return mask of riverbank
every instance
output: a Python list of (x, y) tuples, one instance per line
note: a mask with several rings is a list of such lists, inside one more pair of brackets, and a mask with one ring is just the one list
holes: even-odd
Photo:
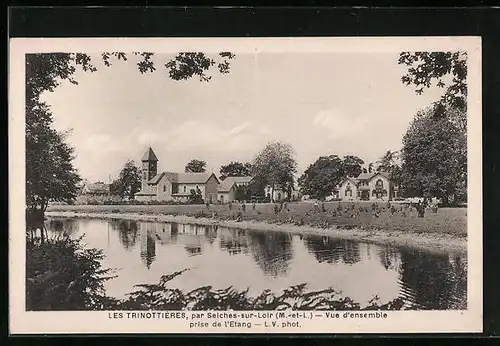
[[(327, 212), (310, 215), (305, 212), (300, 225), (293, 221), (297, 219), (297, 208), (292, 209), (283, 215), (275, 215), (266, 219), (258, 210), (246, 211), (240, 221), (230, 217), (231, 213), (220, 215), (215, 219), (208, 216), (210, 212), (192, 211), (205, 206), (191, 206), (191, 215), (179, 214), (171, 211), (167, 213), (164, 207), (180, 207), (178, 206), (57, 206), (49, 209), (45, 215), (53, 217), (84, 218), (119, 219), (135, 220), (140, 221), (174, 222), (186, 224), (215, 225), (222, 227), (261, 231), (279, 231), (306, 235), (311, 234), (381, 244), (388, 244), (401, 247), (410, 247), (423, 249), (431, 251), (465, 253), (467, 249), (467, 239), (461, 230), (460, 224), (456, 223), (457, 228), (445, 232), (430, 228), (435, 225), (437, 216), (431, 214), (425, 223), (425, 219), (414, 219), (408, 216), (406, 224), (398, 222), (396, 215), (392, 226), (385, 220), (386, 228), (380, 227), (380, 223), (373, 222), (362, 224), (359, 219), (352, 223), (332, 222), (332, 216)], [(452, 219), (442, 212), (440, 218), (448, 221)], [(342, 221), (342, 216), (338, 216), (338, 221)], [(418, 225), (423, 225), (427, 226), (419, 229)], [(259, 204), (259, 208), (268, 207)], [(387, 216), (383, 214), (379, 218)], [(447, 225), (453, 227), (452, 223)], [(162, 208), (162, 212), (157, 211)]]

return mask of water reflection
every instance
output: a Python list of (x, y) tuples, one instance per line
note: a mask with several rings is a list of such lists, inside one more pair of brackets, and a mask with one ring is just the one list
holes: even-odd
[(79, 225), (81, 224), (78, 219), (70, 218), (51, 218), (47, 221), (46, 228), (55, 231), (56, 233), (61, 234), (65, 232), (67, 235), (71, 236), (77, 233), (79, 229)]
[(401, 254), (402, 267), (401, 274), (401, 280), (407, 290), (411, 290), (413, 299), (418, 305), (433, 309), (456, 309), (465, 308), (466, 286), (467, 265), (464, 259), (446, 254), (431, 254), (418, 251), (403, 251)]
[(369, 299), (376, 295), (392, 299), (402, 296), (411, 306), (428, 309), (465, 309), (467, 293), (467, 266), (466, 257), (449, 254), (439, 254), (312, 235), (292, 235), (287, 233), (250, 231), (211, 226), (200, 226), (155, 222), (141, 222), (126, 220), (95, 220), (51, 218), (45, 223), (49, 232), (58, 234), (65, 232), (75, 238), (85, 233), (87, 242), (90, 246), (103, 249), (106, 256), (106, 267), (123, 268), (118, 279), (111, 280), (107, 288), (117, 295), (128, 293), (136, 283), (156, 283), (160, 276), (187, 268), (194, 268), (173, 282), (178, 284), (180, 288), (193, 289), (203, 285), (219, 285), (223, 288), (233, 286), (242, 288), (251, 287), (258, 293), (268, 288), (277, 290), (304, 282), (321, 290), (334, 284), (348, 296), (357, 295)]
[(286, 275), (289, 268), (289, 263), (292, 258), (291, 243), (292, 237), (289, 233), (269, 232), (247, 232), (248, 236), (249, 246), (252, 256), (265, 275), (278, 276)]
[(135, 247), (137, 241), (138, 233), (138, 222), (133, 220), (116, 220), (114, 219), (109, 222), (112, 229), (118, 232), (120, 242), (126, 250), (130, 250), (131, 248)]
[(359, 262), (361, 258), (360, 255), (359, 243), (352, 241), (339, 239), (323, 236), (308, 236), (303, 238), (308, 249), (315, 257), (319, 262), (353, 264)]

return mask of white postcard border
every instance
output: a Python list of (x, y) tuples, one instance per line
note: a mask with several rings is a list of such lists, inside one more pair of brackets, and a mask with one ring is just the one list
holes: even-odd
[[(482, 148), (481, 45), (481, 38), (469, 37), (398, 37), (314, 38), (86, 38), (64, 38), (48, 39), (16, 38), (10, 40), (9, 84), (9, 275), (10, 334), (112, 333), (343, 333), (482, 332), (483, 285), (482, 268)], [(300, 319), (301, 327), (266, 328), (258, 318), (250, 319), (254, 326), (250, 328), (234, 328), (230, 327), (191, 329), (184, 319), (120, 319), (110, 318), (109, 312), (30, 312), (25, 310), (25, 139), (24, 109), (25, 91), (24, 57), (26, 53), (56, 52), (150, 51), (160, 53), (172, 53), (182, 51), (198, 51), (211, 52), (230, 51), (237, 54), (267, 52), (281, 53), (292, 52), (362, 52), (443, 51), (467, 51), (468, 57), (468, 283), (468, 308), (464, 311), (386, 311), (387, 319), (332, 319), (326, 318)], [(315, 311), (315, 315), (325, 315), (325, 313)], [(260, 323), (260, 327), (254, 325)]]

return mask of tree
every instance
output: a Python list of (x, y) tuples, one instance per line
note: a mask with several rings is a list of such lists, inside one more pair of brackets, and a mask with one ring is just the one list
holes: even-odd
[[(26, 160), (27, 166), (26, 189), (26, 201), (28, 210), (38, 210), (43, 212), (47, 206), (49, 200), (65, 201), (74, 198), (76, 185), (79, 180), (77, 173), (72, 164), (72, 149), (64, 143), (65, 135), (56, 133), (52, 128), (53, 119), (49, 105), (40, 101), (40, 96), (43, 92), (55, 90), (64, 79), (74, 84), (79, 84), (73, 77), (78, 68), (88, 72), (98, 71), (90, 56), (82, 53), (41, 53), (39, 54), (26, 54), (26, 88), (25, 92), (26, 106)], [(196, 76), (202, 81), (208, 81), (212, 78), (207, 73), (217, 64), (218, 72), (225, 74), (229, 72), (229, 60), (234, 59), (234, 54), (227, 52), (218, 53), (218, 61), (203, 54), (187, 52), (178, 54), (165, 64), (169, 77), (175, 80), (183, 80)], [(136, 64), (140, 73), (152, 72), (156, 70), (153, 53), (143, 52), (138, 52), (130, 54), (136, 59)], [(131, 56), (119, 51), (109, 53), (102, 53), (101, 58), (105, 66), (111, 66), (114, 61), (127, 61)], [(40, 158), (49, 158), (44, 161)]]
[(269, 142), (263, 150), (259, 152), (253, 160), (251, 172), (257, 186), (271, 185), (271, 196), (273, 196), (276, 188), (278, 188), (284, 191), (289, 191), (293, 187), (294, 179), (294, 174), (297, 170), (297, 164), (295, 158), (295, 153), (291, 145), (279, 142)]
[(72, 164), (74, 149), (65, 143), (66, 133), (57, 132), (45, 123), (26, 123), (26, 202), (29, 213), (43, 215), (48, 205), (49, 201), (55, 201), (59, 202), (68, 201), (75, 199), (80, 189), (78, 184), (81, 180), (76, 170)]
[(437, 103), (415, 117), (403, 139), (403, 147), (401, 153), (402, 164), (401, 171), (401, 180), (404, 193), (408, 196), (437, 196), (447, 203), (448, 197), (456, 194), (460, 186), (466, 185), (467, 177), (467, 164), (466, 139), (463, 133), (445, 114), (441, 103)]
[(396, 165), (396, 161), (399, 153), (396, 151), (387, 150), (385, 153), (382, 157), (380, 157), (376, 163), (377, 165), (376, 171), (379, 172), (385, 172), (389, 173), (393, 167), (394, 166)]
[(202, 173), (206, 171), (206, 162), (201, 160), (193, 159), (185, 166), (185, 172), (188, 173)]
[(365, 162), (357, 156), (347, 155), (348, 156), (344, 156), (343, 162), (344, 174), (349, 177), (356, 177), (363, 172), (362, 166)]
[(242, 185), (239, 185), (235, 187), (234, 196), (235, 196), (235, 200), (240, 201), (249, 200), (250, 198), (249, 193), (249, 189), (246, 187)]
[(136, 192), (140, 191), (141, 185), (141, 173), (139, 168), (135, 164), (133, 160), (128, 160), (125, 164), (120, 173), (119, 178), (112, 183), (110, 187), (111, 194), (116, 194), (122, 198), (126, 198), (133, 199)]
[[(322, 199), (336, 191), (338, 184), (342, 181), (345, 176), (345, 167), (342, 160), (336, 155), (321, 156), (312, 164), (311, 164), (298, 181), (302, 193), (312, 196), (313, 198)], [(353, 168), (349, 164), (348, 167)]]
[(440, 88), (447, 88), (442, 97), (442, 102), (463, 111), (466, 110), (467, 88), (467, 57), (466, 52), (401, 52), (398, 64), (404, 65), (408, 67), (407, 72), (402, 78), (402, 82), (407, 85), (414, 85), (417, 94), (422, 94), (424, 90), (434, 85)]
[(197, 187), (196, 189), (191, 189), (190, 191), (190, 195), (188, 198), (188, 203), (193, 204), (203, 204), (204, 202), (201, 190)]
[(225, 166), (221, 166), (220, 173), (221, 174), (220, 179), (223, 180), (227, 177), (232, 177), (249, 176), (250, 174), (251, 168), (251, 164), (250, 163), (246, 163), (244, 164), (240, 162), (231, 162)]

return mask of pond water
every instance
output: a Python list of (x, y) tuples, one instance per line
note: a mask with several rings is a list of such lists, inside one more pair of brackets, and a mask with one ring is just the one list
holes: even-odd
[(217, 289), (231, 286), (242, 290), (248, 288), (251, 295), (256, 295), (267, 289), (277, 292), (290, 286), (306, 283), (309, 290), (319, 290), (331, 287), (363, 305), (376, 295), (384, 303), (399, 297), (403, 298), (408, 305), (423, 309), (465, 309), (467, 298), (467, 261), (464, 255), (428, 252), (414, 249), (385, 246), (321, 236), (302, 235), (270, 231), (266, 232), (239, 230), (221, 227), (124, 220), (49, 218), (46, 225), (50, 236), (64, 232), (74, 238), (84, 235), (84, 241), (90, 247), (102, 249), (106, 257), (103, 261), (103, 268), (116, 268), (118, 277), (106, 282), (106, 290), (110, 296), (123, 297), (134, 289), (134, 285), (144, 283), (157, 283), (162, 275), (189, 268), (191, 269), (171, 281), (171, 287), (186, 290), (192, 290), (201, 286), (210, 285)]

